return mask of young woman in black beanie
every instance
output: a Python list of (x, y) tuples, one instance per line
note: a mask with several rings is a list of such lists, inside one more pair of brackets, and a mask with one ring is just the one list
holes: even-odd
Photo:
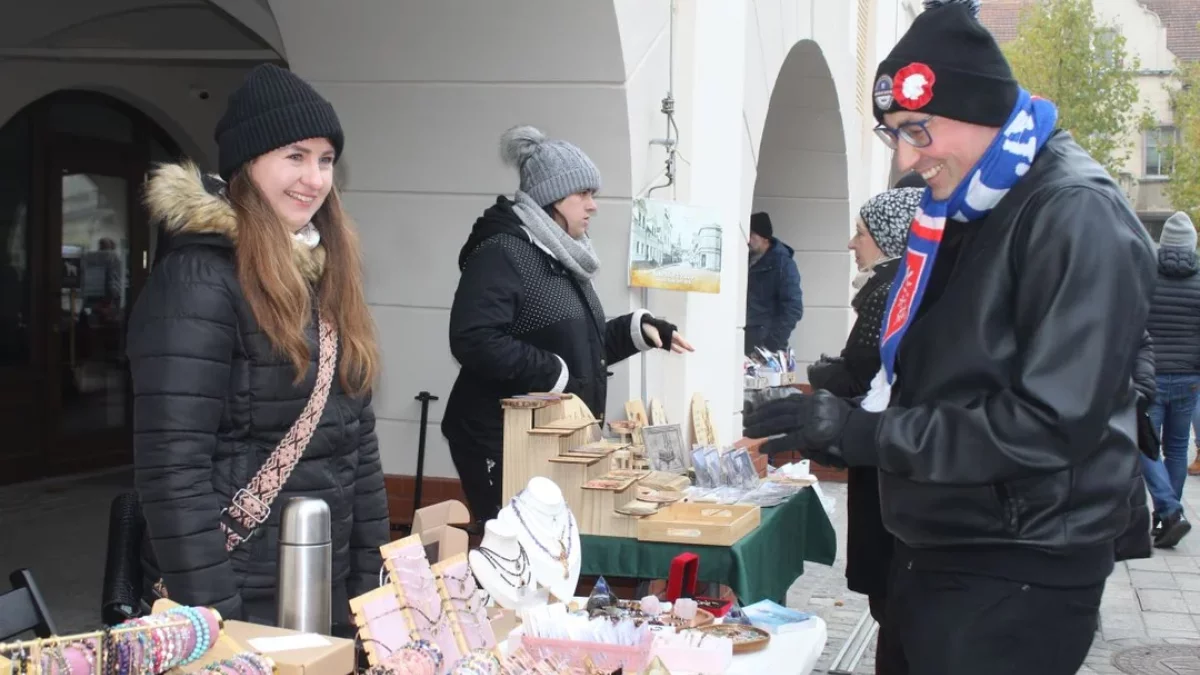
[(388, 510), (371, 401), (372, 386), (379, 367), (373, 324), (365, 301), (358, 237), (334, 185), (334, 166), (343, 148), (343, 133), (333, 107), (303, 80), (283, 69), (268, 64), (254, 69), (231, 98), (216, 131), (220, 177), (204, 175), (192, 163), (157, 168), (147, 187), (146, 202), (154, 219), (162, 221), (168, 238), (131, 316), (128, 349), (134, 385), (135, 480), (148, 528), (142, 556), (150, 601), (163, 594), (180, 603), (216, 607), (225, 617), (274, 624), (280, 511), (289, 497), (317, 497), (329, 505), (333, 551), (333, 622), (344, 623), (349, 615), (348, 599), (376, 586), (381, 562), (378, 548), (389, 540)]

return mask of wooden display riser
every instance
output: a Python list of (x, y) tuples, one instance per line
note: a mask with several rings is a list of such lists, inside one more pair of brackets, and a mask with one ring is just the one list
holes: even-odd
[[(582, 484), (608, 474), (613, 468), (613, 455), (596, 458), (563, 457), (565, 453), (595, 440), (598, 435), (594, 416), (580, 399), (573, 397), (559, 402), (547, 403), (540, 407), (504, 407), (504, 466), (502, 486), (502, 500), (506, 503), (536, 476), (544, 476), (558, 485), (568, 506), (575, 517), (580, 534), (627, 537), (637, 537), (637, 519), (615, 513), (614, 509), (636, 498), (636, 482), (621, 492), (583, 489)], [(588, 424), (573, 425), (566, 420), (577, 420)]]

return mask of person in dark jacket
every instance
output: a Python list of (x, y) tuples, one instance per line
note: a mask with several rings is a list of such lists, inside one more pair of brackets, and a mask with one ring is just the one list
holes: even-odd
[[(1187, 473), (1190, 427), (1200, 385), (1200, 263), (1196, 253), (1197, 235), (1195, 227), (1186, 213), (1178, 212), (1166, 220), (1159, 241), (1157, 279), (1147, 325), (1154, 342), (1157, 394), (1149, 414), (1161, 438), (1163, 459), (1175, 499), (1180, 501)], [(1161, 521), (1164, 532), (1184, 517), (1180, 510), (1174, 517)]]
[(1056, 106), (1021, 89), (994, 38), (977, 19), (979, 3), (930, 1), (878, 68), (872, 96), (879, 137), (895, 150), (899, 168), (919, 171), (928, 184), (893, 286), (880, 340), (881, 368), (859, 408), (823, 390), (764, 404), (746, 415), (746, 437), (785, 436), (765, 443), (763, 450), (800, 448), (816, 462), (878, 468), (883, 522), (897, 540), (885, 621), (912, 673), (931, 675), (1036, 672), (1042, 675), (1076, 673), (1094, 641), (1104, 584), (1114, 565), (1114, 541), (1128, 525), (1130, 488), (1139, 460), (1133, 369), (1154, 287), (1154, 245), (1113, 178), (1058, 126)]
[[(289, 497), (321, 498), (331, 516), (333, 621), (348, 624), (350, 598), (378, 586), (381, 546), (389, 541), (389, 516), (370, 392), (378, 367), (374, 330), (365, 299), (357, 236), (333, 184), (333, 170), (345, 138), (333, 107), (299, 77), (270, 64), (253, 69), (231, 97), (216, 132), (220, 176), (203, 175), (194, 164), (162, 165), (150, 177), (145, 198), (152, 217), (162, 222), (166, 238), (145, 287), (131, 312), (128, 344), (134, 392), (135, 485), (145, 516), (147, 535), (143, 553), (149, 601), (163, 594), (184, 605), (214, 606), (224, 617), (276, 625), (277, 559), (280, 513)], [(268, 514), (256, 507), (278, 492)], [(329, 370), (333, 379), (318, 381), (318, 370)], [(313, 394), (318, 387), (329, 390), (324, 402)]]
[(548, 139), (534, 127), (520, 126), (505, 131), (501, 140), (501, 157), (520, 172), (520, 187), (512, 200), (501, 195), (476, 221), (458, 259), (461, 275), (451, 310), (449, 333), (450, 350), (461, 367), (447, 404), (441, 425), (476, 524), (494, 518), (501, 504), (503, 448), (502, 398), (532, 392), (563, 392), (578, 395), (596, 417), (604, 419), (609, 367), (641, 351), (657, 347), (679, 353), (693, 349), (674, 326), (642, 309), (607, 321), (592, 281), (600, 264), (588, 234), (590, 219), (597, 209), (594, 195), (601, 187), (600, 172), (584, 152), (568, 142)]
[[(1159, 434), (1149, 413), (1157, 396), (1157, 382), (1155, 374), (1156, 361), (1151, 334), (1146, 330), (1138, 355), (1134, 372), (1134, 385), (1138, 395), (1139, 448), (1141, 452), (1141, 476), (1137, 491), (1142, 508), (1134, 512), (1134, 524), (1147, 522), (1141, 511), (1145, 508), (1145, 493), (1149, 491), (1154, 508), (1152, 521), (1153, 545), (1159, 548), (1173, 548), (1191, 530), (1191, 525), (1183, 516), (1183, 507), (1171, 488), (1170, 479), (1161, 456)], [(1118, 539), (1118, 560), (1123, 558), (1121, 550), (1124, 542)]]
[(746, 354), (753, 355), (757, 346), (774, 352), (786, 349), (791, 335), (803, 315), (803, 304), (800, 273), (793, 258), (794, 252), (791, 247), (774, 237), (773, 227), (768, 213), (758, 212), (751, 215), (750, 226), (746, 317), (744, 339)]
[[(857, 318), (839, 358), (821, 360), (809, 367), (807, 372), (810, 385), (846, 399), (864, 395), (880, 367), (879, 338), (885, 308), (900, 256), (904, 253), (908, 230), (924, 191), (915, 187), (885, 191), (872, 197), (861, 207), (856, 223), (856, 232), (849, 244), (861, 275), (854, 281), (858, 291), (852, 302)], [(891, 635), (884, 625), (888, 576), (895, 542), (881, 520), (877, 470), (871, 467), (851, 467), (848, 471), (846, 568), (847, 588), (868, 596), (871, 614), (881, 626), (877, 636), (876, 674), (884, 675), (895, 671), (887, 659), (895, 650), (887, 646)]]

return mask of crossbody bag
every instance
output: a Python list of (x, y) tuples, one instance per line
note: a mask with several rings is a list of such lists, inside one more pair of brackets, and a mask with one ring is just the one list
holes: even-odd
[[(221, 510), (220, 526), (225, 538), (226, 552), (231, 552), (248, 540), (268, 521), (273, 504), (300, 460), (315, 431), (324, 411), (335, 375), (338, 352), (338, 334), (335, 326), (318, 315), (319, 329), (318, 349), (319, 353), (317, 373), (313, 390), (303, 410), (274, 450), (246, 487), (236, 492), (229, 506)], [(159, 597), (168, 597), (168, 590), (161, 579), (153, 587)]]

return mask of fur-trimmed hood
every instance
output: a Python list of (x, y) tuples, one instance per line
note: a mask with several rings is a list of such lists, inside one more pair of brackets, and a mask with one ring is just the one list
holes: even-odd
[[(163, 164), (153, 171), (146, 188), (145, 200), (152, 222), (161, 221), (168, 236), (191, 234), (216, 234), (227, 238), (236, 246), (238, 225), (236, 213), (224, 194), (225, 184), (217, 175), (204, 175), (194, 163), (186, 162), (181, 164)], [(303, 243), (292, 240), (293, 258), (302, 275), (310, 282), (315, 283), (322, 276), (325, 260), (325, 249), (320, 245), (311, 249)]]

